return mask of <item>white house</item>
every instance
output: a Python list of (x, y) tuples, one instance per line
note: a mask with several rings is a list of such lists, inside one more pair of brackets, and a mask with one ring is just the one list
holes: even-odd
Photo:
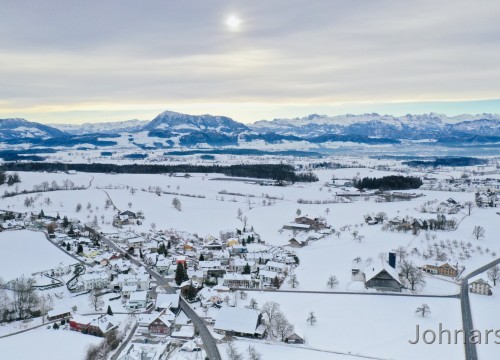
[(492, 288), (489, 283), (484, 280), (481, 278), (469, 284), (469, 291), (472, 293), (484, 295), (488, 295), (488, 296), (492, 295)]
[(80, 276), (79, 279), (83, 284), (86, 291), (96, 289), (101, 289), (106, 288), (109, 284), (110, 283), (108, 275), (104, 272), (96, 272), (94, 273), (87, 273)]
[(286, 271), (287, 267), (288, 266), (284, 263), (273, 261), (268, 261), (265, 265), (266, 269), (273, 272), (282, 273)]
[(229, 271), (241, 273), (243, 272), (247, 264), (250, 266), (250, 271), (252, 272), (256, 271), (256, 263), (253, 261), (239, 258), (235, 258), (230, 261), (229, 267)]
[(132, 293), (131, 293), (128, 301), (126, 305), (127, 309), (131, 310), (134, 309), (139, 309), (146, 308), (149, 297), (147, 291), (137, 291)]

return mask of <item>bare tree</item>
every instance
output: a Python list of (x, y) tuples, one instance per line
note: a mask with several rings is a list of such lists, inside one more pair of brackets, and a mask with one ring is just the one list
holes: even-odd
[(488, 270), (487, 274), (488, 278), (492, 281), (494, 286), (496, 286), (497, 281), (500, 280), (500, 267), (497, 265), (496, 265), (489, 270)]
[(254, 346), (250, 345), (249, 345), (247, 349), (248, 355), (248, 359), (251, 360), (262, 360), (262, 355), (256, 350)]
[(289, 323), (289, 322), (281, 311), (279, 311), (274, 317), (272, 325), (274, 332), (275, 337), (277, 338), (281, 341), (285, 341), (285, 339), (293, 333), (294, 329), (293, 325)]
[(33, 278), (27, 278), (22, 276), (12, 282), (11, 289), (13, 292), (13, 302), (15, 310), (16, 310), (21, 318), (25, 317), (31, 311), (39, 304), (39, 298), (36, 292), (34, 287), (35, 281)]
[(400, 275), (412, 291), (418, 291), (422, 289), (426, 283), (422, 271), (419, 269), (411, 262), (405, 260), (401, 263), (400, 270)]
[(477, 225), (473, 228), (473, 232), (472, 233), (477, 240), (484, 237), (485, 235), (485, 229), (481, 226), (477, 226)]
[(299, 217), (301, 214), (301, 209), (297, 209), (296, 212), (297, 217)]
[(234, 343), (231, 339), (229, 342), (228, 340), (228, 347), (226, 351), (226, 353), (229, 359), (232, 360), (243, 360), (243, 356), (238, 352)]
[(307, 322), (311, 325), (315, 325), (317, 321), (317, 319), (313, 311), (311, 311), (308, 316), (307, 318)]
[(238, 218), (241, 222), (243, 213), (241, 209), (241, 208), (238, 208), (237, 213), (237, 220)]
[(430, 307), (426, 304), (422, 304), (421, 306), (417, 307), (416, 311), (414, 312), (424, 317), (425, 317), (431, 313)]
[(76, 207), (76, 212), (80, 212), (82, 208), (82, 206), (79, 202)]
[(96, 289), (94, 289), (89, 293), (88, 297), (90, 305), (94, 308), (95, 312), (103, 308), (104, 302), (102, 299), (100, 291)]
[(288, 284), (293, 288), (294, 288), (298, 287), (300, 283), (299, 282), (296, 275), (295, 274), (291, 274), (289, 277)]
[(338, 279), (334, 275), (330, 275), (329, 280), (328, 278), (327, 284), (331, 289), (335, 288), (339, 283)]
[(474, 202), (470, 201), (468, 201), (464, 203), (465, 206), (468, 210), (468, 214), (470, 217), (471, 213), (471, 210), (474, 206)]

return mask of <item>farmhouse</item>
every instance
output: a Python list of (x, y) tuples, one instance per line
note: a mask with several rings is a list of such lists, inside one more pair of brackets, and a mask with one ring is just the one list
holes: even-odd
[(242, 336), (254, 338), (262, 338), (265, 333), (265, 327), (262, 323), (262, 316), (258, 311), (251, 309), (232, 307), (224, 307), (219, 310), (214, 327), (215, 331), (221, 334), (235, 336)]
[(442, 264), (430, 265), (424, 265), (422, 270), (430, 274), (439, 275), (452, 277), (456, 277), (458, 274), (457, 268), (447, 263), (440, 263)]
[(488, 296), (492, 295), (492, 288), (490, 284), (489, 284), (481, 278), (469, 284), (469, 291), (472, 293), (484, 295), (488, 295)]
[(371, 267), (367, 270), (365, 270), (365, 285), (367, 288), (371, 288), (382, 291), (401, 291), (402, 285), (401, 281), (395, 269), (386, 262), (382, 260), (381, 264)]

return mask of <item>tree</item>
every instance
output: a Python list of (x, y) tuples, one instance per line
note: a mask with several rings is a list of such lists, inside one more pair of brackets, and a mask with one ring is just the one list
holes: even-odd
[(243, 270), (243, 274), (250, 274), (251, 272), (251, 268), (249, 264), (247, 263), (246, 263)]
[(94, 309), (96, 311), (100, 310), (104, 304), (104, 301), (102, 300), (101, 293), (96, 289), (94, 289), (89, 293), (88, 298), (90, 304)]
[(76, 206), (76, 212), (80, 212), (82, 208), (82, 206), (79, 202)]
[(293, 333), (294, 329), (293, 325), (289, 323), (284, 315), (281, 311), (275, 314), (272, 325), (276, 338), (280, 339), (280, 341), (285, 341), (285, 339)]
[(27, 278), (23, 275), (12, 282), (10, 288), (13, 293), (13, 300), (14, 310), (16, 310), (20, 318), (24, 318), (39, 305), (39, 298), (34, 288), (35, 280), (31, 278)]
[(500, 279), (500, 267), (497, 265), (495, 265), (495, 266), (488, 270), (487, 274), (488, 278), (492, 281), (494, 286), (496, 286), (497, 281), (499, 281)]
[(297, 217), (299, 217), (301, 214), (301, 209), (297, 209), (296, 212)]
[(108, 315), (113, 316), (113, 312), (110, 305), (108, 305), (107, 312)]
[(229, 341), (228, 342), (228, 347), (226, 351), (227, 357), (228, 355), (229, 360), (243, 360), (243, 356), (238, 352), (232, 340), (231, 340)]
[(66, 244), (66, 250), (67, 252), (71, 251), (71, 246), (69, 242)]
[(431, 313), (430, 307), (426, 304), (422, 304), (421, 306), (417, 307), (416, 311), (414, 312), (424, 317), (425, 317)]
[(258, 308), (258, 304), (257, 302), (253, 297), (250, 301), (249, 305), (248, 306), (249, 309), (257, 310)]
[(69, 225), (69, 221), (66, 215), (65, 217), (64, 215), (62, 223), (63, 228), (67, 228)]
[(200, 253), (199, 261), (205, 261), (205, 258), (203, 252), (201, 255)]
[(240, 299), (245, 300), (247, 298), (248, 294), (244, 291), (240, 291), (239, 296), (240, 294)]
[(77, 250), (77, 254), (82, 254), (83, 252), (83, 248), (82, 244), (79, 244)]
[(424, 287), (426, 283), (423, 274), (421, 270), (419, 269), (411, 262), (405, 260), (401, 263), (400, 270), (400, 275), (405, 281), (412, 291), (417, 291)]
[(183, 264), (179, 262), (177, 265), (175, 277), (175, 283), (179, 286), (181, 285), (183, 281), (187, 280), (188, 276), (187, 277), (187, 273)]
[(176, 210), (181, 211), (182, 211), (182, 208), (180, 200), (176, 197), (174, 199), (173, 197), (172, 204), (173, 206)]
[(250, 345), (249, 345), (247, 349), (248, 355), (249, 360), (262, 360), (262, 355), (256, 350), (254, 346)]
[(485, 229), (481, 226), (477, 226), (477, 225), (473, 228), (473, 232), (472, 233), (474, 237), (478, 240), (481, 238), (483, 238), (485, 235)]
[(241, 208), (238, 208), (237, 213), (237, 220), (238, 218), (241, 222), (243, 213), (241, 209)]
[(295, 274), (291, 274), (289, 278), (288, 283), (292, 288), (295, 288), (299, 286), (299, 282), (296, 275)]
[(307, 322), (311, 325), (315, 325), (315, 324), (317, 321), (317, 319), (313, 311), (311, 311), (308, 316), (307, 318)]
[(338, 279), (334, 275), (330, 275), (329, 280), (328, 278), (327, 284), (331, 289), (335, 288), (339, 283)]
[(465, 206), (468, 210), (468, 214), (470, 217), (471, 213), (471, 209), (474, 207), (474, 203), (472, 201), (468, 201), (464, 204)]

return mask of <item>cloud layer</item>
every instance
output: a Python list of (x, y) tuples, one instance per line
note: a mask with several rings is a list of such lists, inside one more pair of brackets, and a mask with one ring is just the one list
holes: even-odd
[[(443, 102), (464, 109), (463, 100), (500, 99), (500, 2), (491, 0), (477, 1), (345, 1), (309, 1), (283, 0), (253, 2), (245, 1), (108, 1), (88, 0), (84, 2), (62, 0), (38, 1), (16, 1), (0, 0), (0, 116), (23, 116), (42, 121), (100, 121), (133, 118), (148, 118), (160, 111), (167, 109), (198, 113), (210, 112), (229, 115), (243, 121), (314, 112), (362, 112), (380, 109), (412, 109), (416, 103)], [(242, 19), (240, 32), (230, 31), (224, 23), (231, 13)], [(392, 103), (413, 105), (406, 108)]]

